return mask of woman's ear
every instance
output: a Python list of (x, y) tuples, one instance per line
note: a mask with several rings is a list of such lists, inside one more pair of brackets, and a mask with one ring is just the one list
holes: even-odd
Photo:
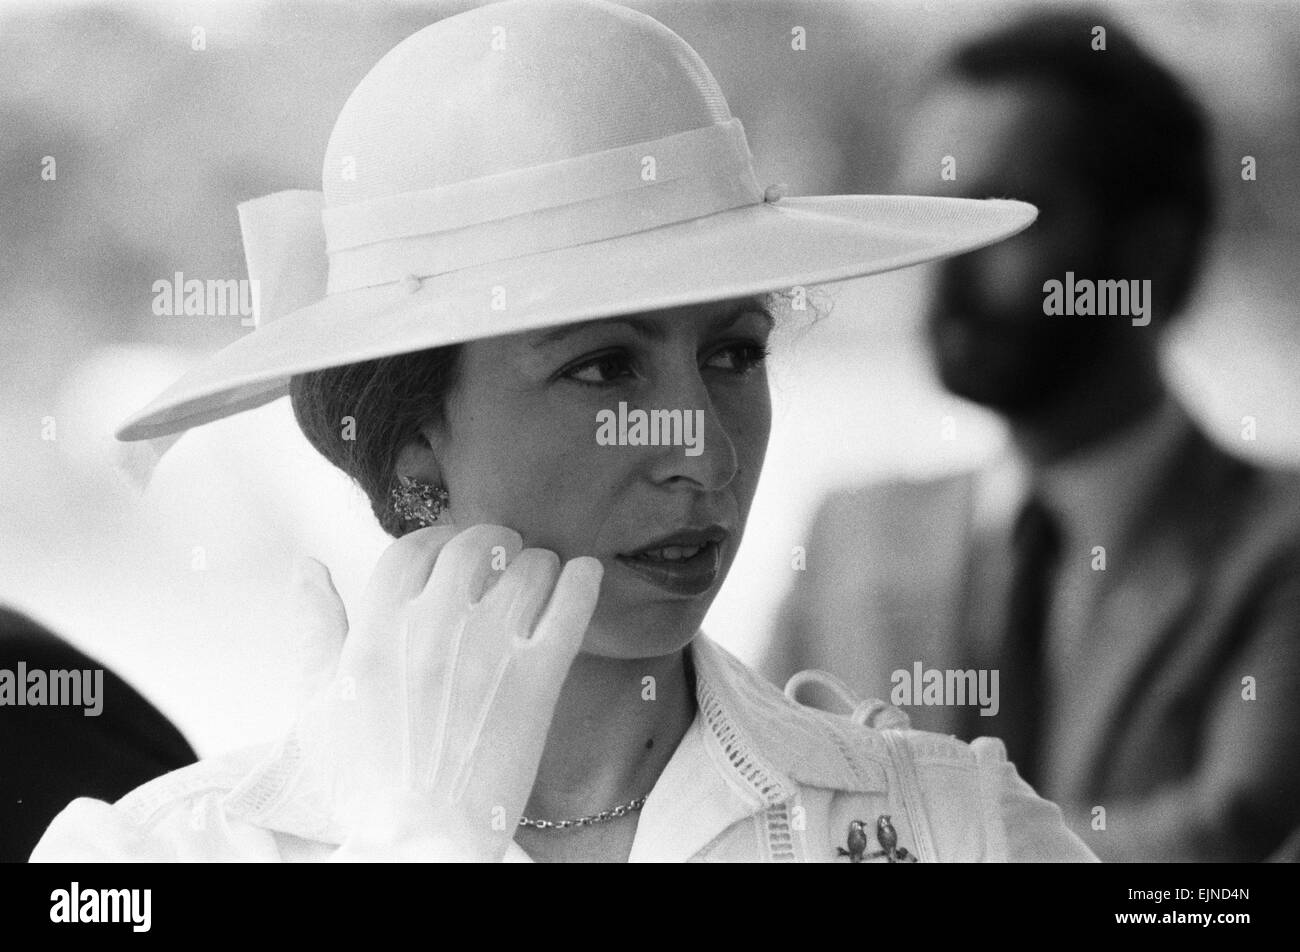
[[(398, 451), (393, 471), (394, 494), (393, 504), (399, 517), (414, 520), (426, 526), (438, 523), (448, 526), (454, 525), (450, 510), (450, 492), (445, 484), (442, 470), (439, 464), (439, 453), (426, 431), (418, 434)], [(399, 494), (397, 487), (404, 487)]]
[(435, 486), (443, 486), (442, 473), (430, 431), (426, 430), (420, 432), (399, 450), (394, 469), (396, 474)]

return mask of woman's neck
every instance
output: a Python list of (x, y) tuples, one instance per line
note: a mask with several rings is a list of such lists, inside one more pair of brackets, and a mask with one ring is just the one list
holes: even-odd
[[(581, 654), (574, 662), (560, 696), (537, 777), (525, 814), (532, 818), (558, 820), (590, 815), (649, 794), (695, 716), (696, 705), (687, 649), (668, 656), (648, 659), (620, 660)], [(605, 840), (612, 831), (591, 827), (589, 831), (541, 832), (523, 830), (517, 838), (530, 854), (547, 847), (560, 836), (570, 843)], [(612, 822), (635, 829), (635, 819)]]

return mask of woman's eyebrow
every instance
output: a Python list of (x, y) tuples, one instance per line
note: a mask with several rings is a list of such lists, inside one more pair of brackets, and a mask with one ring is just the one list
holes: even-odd
[[(532, 342), (532, 348), (537, 349), (552, 344), (568, 336), (599, 325), (622, 324), (629, 326), (637, 333), (653, 341), (664, 340), (667, 334), (664, 322), (632, 316), (599, 319), (562, 326), (542, 335)], [(715, 332), (729, 327), (746, 315), (755, 314), (764, 316), (769, 330), (776, 324), (772, 314), (759, 301), (743, 301), (723, 312), (710, 321), (710, 329)]]
[(531, 346), (538, 348), (551, 344), (568, 336), (594, 327), (612, 324), (625, 324), (641, 335), (654, 340), (661, 340), (666, 336), (666, 332), (660, 324), (643, 318), (631, 317), (614, 317), (612, 318), (603, 318), (576, 324), (566, 325), (551, 331), (534, 340)]
[(741, 318), (748, 315), (760, 315), (764, 318), (769, 331), (775, 327), (776, 321), (774, 316), (766, 305), (757, 300), (746, 300), (738, 303), (720, 316), (714, 325), (717, 330), (725, 329), (736, 323)]

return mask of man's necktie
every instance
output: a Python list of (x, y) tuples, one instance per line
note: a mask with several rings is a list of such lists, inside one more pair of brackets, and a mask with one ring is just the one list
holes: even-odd
[(1043, 723), (1047, 713), (1046, 656), (1046, 636), (1053, 582), (1060, 554), (1060, 535), (1055, 519), (1037, 495), (1028, 498), (1014, 525), (1012, 540), (1012, 571), (1007, 612), (1000, 694), (999, 735), (1007, 746), (1008, 755), (1022, 776), (1036, 788), (1041, 780), (1039, 758)]

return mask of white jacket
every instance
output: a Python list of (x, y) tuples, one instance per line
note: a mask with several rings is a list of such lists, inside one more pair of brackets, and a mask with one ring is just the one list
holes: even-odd
[[(879, 729), (797, 704), (701, 634), (692, 646), (699, 711), (642, 809), (629, 861), (845, 862), (850, 822), (862, 820), (869, 835), (868, 855), (881, 849), (875, 838), (880, 816), (890, 816), (900, 847), (921, 861), (1094, 861), (1093, 855), (1064, 824), (1057, 806), (1038, 797), (1007, 761), (1001, 741), (983, 737), (968, 745), (947, 736), (909, 730)], [(323, 808), (303, 791), (293, 735), (284, 741), (201, 761), (147, 783), (113, 805), (85, 798), (74, 801), (56, 817), (31, 856), (32, 861), (320, 861), (336, 853), (341, 837)], [(528, 860), (515, 846), (507, 859)], [(886, 716), (906, 722), (896, 708)]]

